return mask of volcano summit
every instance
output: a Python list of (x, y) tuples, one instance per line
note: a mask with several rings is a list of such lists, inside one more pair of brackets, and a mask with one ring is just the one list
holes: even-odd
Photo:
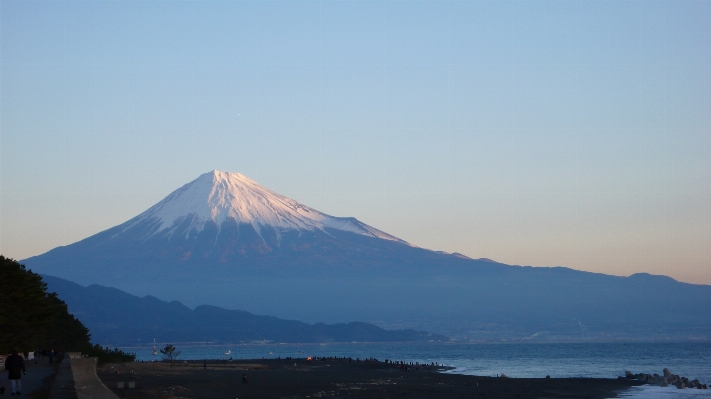
[[(86, 285), (95, 283), (118, 288), (139, 295), (153, 295), (167, 299), (176, 299), (189, 305), (210, 304), (318, 321), (324, 318), (342, 321), (351, 321), (342, 303), (349, 294), (341, 293), (340, 298), (324, 301), (322, 296), (303, 295), (308, 291), (324, 293), (354, 277), (378, 278), (404, 267), (401, 251), (417, 251), (440, 257), (437, 253), (416, 248), (404, 241), (350, 217), (336, 217), (328, 215), (270, 190), (239, 173), (212, 171), (181, 187), (144, 212), (124, 223), (76, 243), (23, 261), (36, 271)], [(281, 298), (286, 292), (293, 297)], [(268, 298), (279, 299), (276, 303)]]
[(124, 224), (122, 234), (136, 228), (147, 227), (151, 235), (183, 236), (187, 239), (198, 234), (205, 229), (217, 228), (219, 234), (224, 224), (251, 225), (253, 232), (259, 236), (269, 249), (269, 245), (261, 234), (264, 230), (268, 236), (275, 235), (278, 247), (282, 232), (301, 231), (312, 232), (318, 230), (323, 232), (332, 229), (405, 243), (403, 241), (358, 221), (354, 218), (344, 218), (332, 217), (265, 188), (243, 175), (236, 173), (214, 171), (202, 175), (192, 182), (175, 191), (163, 200), (135, 218)]
[(583, 272), (561, 267), (548, 268), (511, 266), (482, 259), (478, 260), (419, 248), (353, 218), (333, 217), (269, 190), (240, 174), (215, 171), (201, 175), (129, 221), (80, 241), (22, 261), (33, 271), (74, 281), (82, 285), (97, 284), (118, 288), (136, 295), (153, 295), (165, 300), (178, 300), (190, 306), (206, 304), (310, 322), (345, 322), (357, 320), (371, 322), (387, 327), (411, 327), (455, 337), (490, 340), (509, 339), (615, 339), (627, 337), (660, 338), (711, 338), (711, 286), (680, 283), (668, 277), (644, 274), (622, 277)]

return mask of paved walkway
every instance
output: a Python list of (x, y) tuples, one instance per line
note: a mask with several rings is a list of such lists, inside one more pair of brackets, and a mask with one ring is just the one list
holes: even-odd
[[(26, 364), (27, 374), (22, 376), (22, 395), (24, 396), (43, 388), (49, 388), (48, 399), (120, 399), (101, 382), (96, 373), (97, 358), (84, 358), (70, 359), (66, 358), (59, 364), (50, 364), (46, 358), (35, 364), (33, 359)], [(4, 369), (0, 379), (0, 386), (6, 387), (5, 395), (11, 395), (11, 386)]]
[(50, 386), (48, 397), (48, 399), (77, 399), (76, 391), (75, 390), (71, 364), (69, 359), (65, 359), (57, 369), (57, 372)]
[(97, 358), (77, 358), (71, 360), (71, 366), (77, 397), (79, 399), (119, 399), (117, 395), (115, 394), (103, 384), (97, 376), (96, 369)]
[[(43, 379), (54, 374), (55, 372), (55, 365), (49, 365), (47, 358), (43, 361), (38, 361), (38, 364), (34, 364), (34, 360), (31, 360), (25, 364), (27, 372), (27, 374), (21, 377), (22, 387), (21, 391), (23, 396), (32, 392), (45, 386)], [(3, 369), (0, 375), (0, 386), (6, 387), (5, 395), (9, 395), (12, 391), (10, 382), (7, 378), (7, 371)]]

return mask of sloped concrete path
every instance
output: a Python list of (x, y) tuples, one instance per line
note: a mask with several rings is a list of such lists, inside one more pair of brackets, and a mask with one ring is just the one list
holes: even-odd
[(74, 383), (74, 387), (76, 391), (76, 397), (79, 399), (119, 399), (119, 397), (103, 384), (98, 377), (96, 372), (97, 358), (77, 358), (71, 360), (71, 367)]
[(69, 358), (61, 362), (57, 368), (56, 373), (49, 387), (48, 399), (75, 399), (77, 398), (75, 390), (71, 367)]

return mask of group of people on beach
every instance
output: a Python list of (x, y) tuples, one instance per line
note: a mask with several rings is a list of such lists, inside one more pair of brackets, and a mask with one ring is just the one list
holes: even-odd
[[(396, 365), (401, 371), (409, 371), (411, 367), (417, 370), (423, 369), (426, 370), (431, 370), (436, 367), (440, 367), (439, 363), (433, 362), (430, 364), (416, 362), (394, 361), (386, 358), (383, 363)], [(334, 360), (343, 362), (356, 363), (365, 362), (363, 363), (376, 362), (381, 362), (378, 359), (373, 357), (361, 359), (362, 358), (342, 357), (308, 357), (307, 360), (309, 362), (313, 360), (316, 361), (330, 361)], [(277, 359), (281, 361), (281, 358)], [(291, 359), (290, 357), (285, 359)]]

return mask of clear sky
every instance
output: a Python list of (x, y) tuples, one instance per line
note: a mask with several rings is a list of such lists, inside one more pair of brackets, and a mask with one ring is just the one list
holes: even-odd
[(646, 272), (669, 275), (683, 281), (711, 284), (711, 1), (334, 2), (128, 1), (0, 1), (0, 254), (20, 259), (66, 245), (128, 220), (201, 174), (214, 169), (240, 172), (271, 189), (334, 216), (352, 216), (418, 246), (522, 265), (563, 266), (618, 275)]

